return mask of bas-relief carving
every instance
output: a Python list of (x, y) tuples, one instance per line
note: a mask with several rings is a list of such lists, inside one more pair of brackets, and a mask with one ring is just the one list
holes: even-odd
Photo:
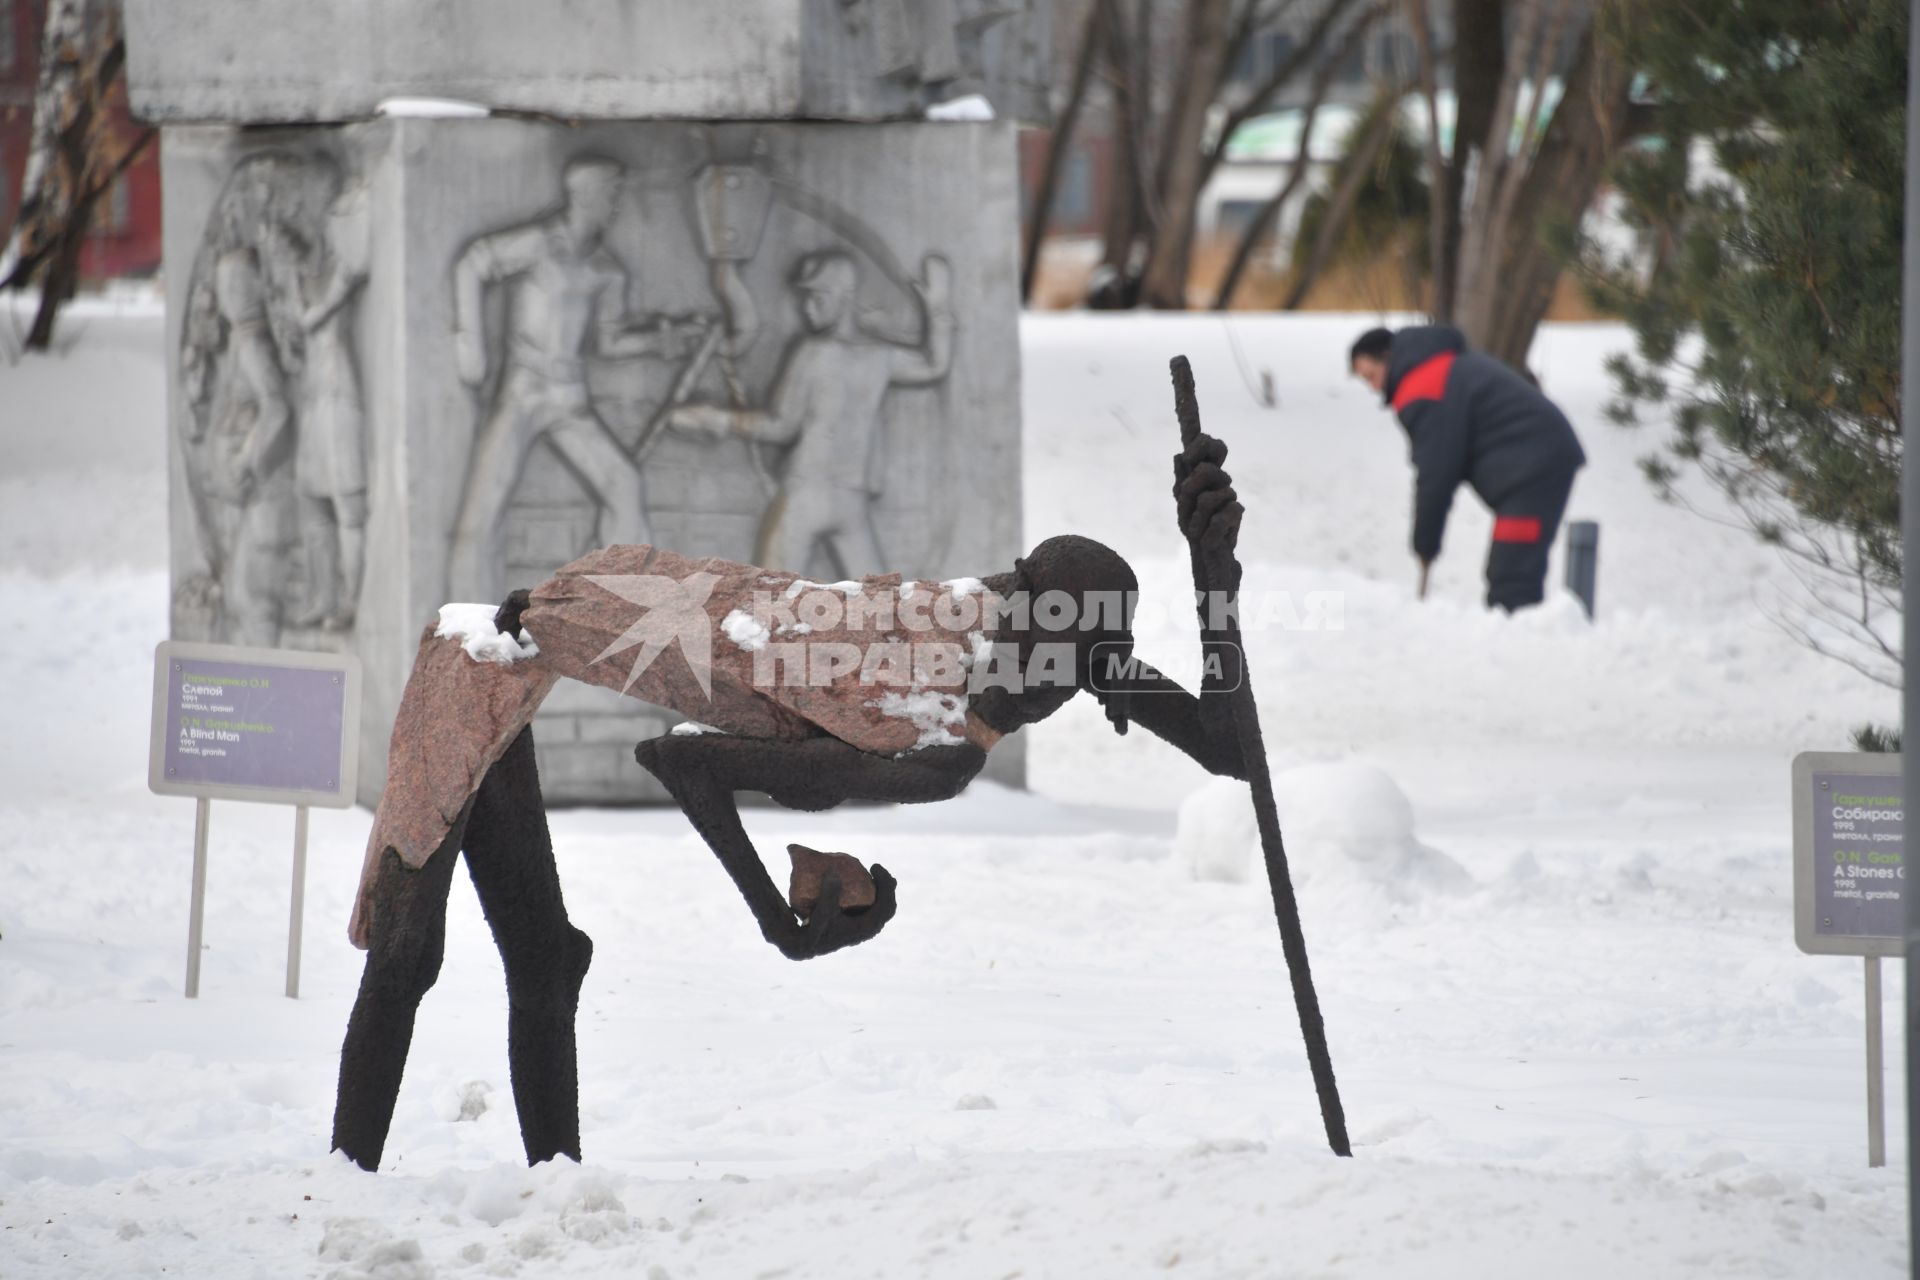
[(614, 360), (682, 352), (701, 327), (632, 318), (627, 309), (628, 272), (603, 239), (618, 209), (623, 170), (609, 161), (582, 158), (568, 163), (562, 179), (563, 201), (552, 213), (479, 237), (459, 256), (453, 271), (455, 356), (462, 383), (479, 388), (490, 370), (482, 313), (485, 289), (501, 285), (509, 292), (497, 383), (476, 440), (450, 548), (450, 587), (453, 598), (486, 602), (504, 597), (499, 536), (502, 517), (534, 445), (545, 443), (564, 460), (603, 515), (599, 536), (614, 544), (650, 542), (637, 463), (595, 411), (587, 379), (587, 358)]
[[(756, 141), (745, 158), (718, 157), (697, 131), (707, 155), (688, 171), (631, 175), (609, 160), (577, 157), (562, 171), (562, 201), (542, 216), (476, 238), (458, 255), (452, 275), (455, 352), (461, 380), (478, 388), (497, 370), (493, 389), (476, 400), (479, 426), (449, 550), (451, 599), (501, 599), (514, 574), (547, 573), (595, 544), (661, 539), (646, 496), (668, 488), (655, 461), (680, 440), (675, 477), (688, 465), (729, 490), (702, 510), (703, 494), (678, 487), (671, 497), (680, 527), (666, 537), (691, 551), (755, 556), (760, 563), (847, 578), (882, 570), (892, 557), (874, 528), (874, 506), (886, 489), (882, 437), (894, 388), (936, 388), (949, 375), (954, 339), (950, 265), (932, 254), (910, 275), (868, 221), (781, 173)], [(645, 215), (631, 192), (674, 188), (706, 281), (695, 293), (640, 280), (638, 308), (627, 297), (634, 274), (610, 242), (616, 221), (643, 238), (661, 234), (659, 202)], [(743, 272), (761, 255), (767, 224), (775, 216), (803, 219), (829, 242), (779, 263), (777, 295), (748, 288)], [(613, 396), (595, 391), (609, 364), (633, 364), (643, 388)], [(735, 528), (743, 490), (751, 494), (744, 541), (701, 535), (699, 529)], [(490, 349), (483, 312), (490, 288), (507, 295)], [(908, 322), (864, 300), (891, 290), (911, 313)], [(941, 455), (944, 439), (915, 452)]]
[(951, 270), (944, 258), (929, 257), (915, 287), (926, 318), (924, 343), (915, 346), (866, 332), (855, 313), (860, 274), (856, 259), (848, 252), (828, 250), (803, 256), (792, 273), (795, 302), (807, 330), (789, 345), (778, 380), (764, 405), (693, 403), (672, 410), (667, 425), (680, 431), (719, 439), (738, 434), (754, 445), (788, 446), (787, 465), (763, 515), (758, 563), (807, 570), (817, 549), (828, 555), (839, 578), (853, 578), (880, 571), (887, 560), (872, 525), (871, 503), (882, 492), (878, 448), (884, 399), (890, 387), (925, 385), (943, 381), (950, 368), (954, 323), (950, 306)]
[(206, 222), (188, 286), (179, 353), (181, 448), (202, 567), (177, 583), (174, 595), (175, 633), (259, 646), (336, 644), (353, 623), (365, 552), (367, 470), (363, 403), (353, 350), (354, 303), (367, 276), (369, 233), (364, 184), (344, 179), (339, 166), (325, 155), (269, 152), (244, 158), (230, 171)]

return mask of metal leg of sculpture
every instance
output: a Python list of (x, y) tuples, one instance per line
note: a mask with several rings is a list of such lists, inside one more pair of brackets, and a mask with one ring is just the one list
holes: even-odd
[(566, 915), (539, 784), (531, 729), (523, 729), (492, 769), (475, 800), (467, 825), (465, 849), (468, 868), (504, 964), (509, 1000), (509, 1053), (512, 1088), (529, 1165), (561, 1155), (580, 1160), (580, 1146), (575, 1019), (580, 989), (592, 955), (592, 942)]
[(465, 825), (465, 814), (419, 870), (409, 869), (391, 848), (383, 853), (375, 891), (376, 910), (366, 964), (342, 1049), (332, 1144), (365, 1170), (377, 1169), (388, 1134), (420, 1001), (437, 978), (444, 950), (446, 901)]

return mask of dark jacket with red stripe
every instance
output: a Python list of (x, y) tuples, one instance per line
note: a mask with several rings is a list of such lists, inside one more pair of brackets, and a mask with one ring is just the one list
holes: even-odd
[(1568, 419), (1539, 390), (1505, 364), (1483, 353), (1468, 351), (1462, 332), (1449, 326), (1417, 326), (1394, 333), (1383, 392), (1407, 432), (1417, 473), (1412, 545), (1423, 561), (1437, 557), (1455, 489), (1464, 479), (1495, 512), (1525, 515), (1508, 509), (1512, 499), (1534, 485), (1554, 477), (1568, 477), (1587, 460)]

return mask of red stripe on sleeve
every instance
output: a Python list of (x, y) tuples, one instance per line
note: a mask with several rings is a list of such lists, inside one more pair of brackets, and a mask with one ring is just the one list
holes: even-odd
[(1438, 400), (1443, 398), (1451, 368), (1455, 359), (1455, 353), (1444, 352), (1421, 363), (1404, 375), (1397, 387), (1392, 402), (1393, 409), (1399, 411), (1416, 401), (1426, 399)]

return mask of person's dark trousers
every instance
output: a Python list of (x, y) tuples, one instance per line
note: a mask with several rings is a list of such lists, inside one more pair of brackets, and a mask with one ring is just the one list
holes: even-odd
[(1533, 481), (1503, 501), (1498, 508), (1486, 570), (1488, 607), (1513, 611), (1542, 603), (1550, 550), (1567, 504), (1575, 473), (1570, 471)]

